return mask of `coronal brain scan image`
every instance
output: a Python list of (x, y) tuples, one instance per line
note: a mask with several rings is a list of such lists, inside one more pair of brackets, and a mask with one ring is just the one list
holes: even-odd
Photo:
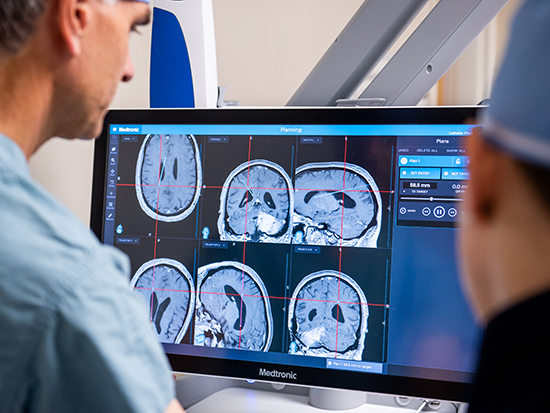
[(153, 328), (159, 340), (166, 343), (180, 343), (186, 332), (192, 317), (195, 300), (192, 278), (188, 270), (178, 261), (163, 258), (149, 261), (142, 265), (136, 272), (131, 281), (131, 286), (143, 296), (150, 309), (150, 315)]
[(291, 218), (294, 202), (294, 198), (291, 181), (287, 173), (278, 164), (265, 160), (256, 160), (244, 163), (235, 169), (226, 180), (220, 198), (220, 208), (218, 222), (218, 228), (221, 240), (285, 243), (290, 243), (291, 237)]
[(199, 199), (202, 182), (202, 173), (199, 153), (197, 144), (193, 135), (165, 135), (151, 134), (146, 137), (141, 147), (136, 164), (136, 189), (138, 201), (143, 211), (152, 218), (167, 222), (183, 221), (194, 209)]
[(293, 293), (289, 308), (289, 317), (288, 322), (290, 337), (289, 353), (294, 354), (333, 358), (361, 360), (364, 347), (367, 330), (368, 310), (367, 301), (364, 293), (355, 281), (348, 275), (331, 270), (325, 270), (316, 272), (305, 277), (298, 285)]
[(324, 163), (310, 163), (297, 168), (295, 179), (295, 203), (293, 219), (293, 235), (295, 243), (331, 246), (337, 245), (363, 247), (376, 247), (380, 231), (381, 219), (381, 199), (378, 187), (370, 174), (363, 168), (353, 164), (338, 162), (328, 162)]
[(230, 261), (225, 261), (200, 267), (198, 272), (194, 344), (213, 347), (253, 350), (260, 351), (269, 351), (273, 334), (273, 321), (270, 304), (265, 286), (256, 272), (249, 267), (241, 263)]

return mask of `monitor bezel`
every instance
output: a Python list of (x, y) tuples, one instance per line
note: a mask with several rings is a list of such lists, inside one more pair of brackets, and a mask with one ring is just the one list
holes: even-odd
[[(313, 124), (451, 124), (473, 123), (478, 115), (479, 106), (462, 106), (458, 107), (392, 107), (370, 108), (239, 108), (217, 109), (156, 109), (112, 110), (107, 113), (101, 135), (95, 142), (90, 228), (102, 242), (105, 189), (107, 184), (106, 165), (107, 138), (109, 134), (108, 124), (232, 124), (241, 125), (298, 124), (302, 125)], [(472, 383), (467, 383), (410, 377), (331, 370), (329, 374), (325, 374), (328, 370), (320, 368), (282, 365), (271, 363), (214, 358), (176, 354), (166, 354), (174, 371), (196, 374), (235, 378), (259, 380), (326, 388), (344, 389), (393, 394), (403, 396), (428, 398), (458, 402), (467, 402), (472, 388)], [(297, 381), (272, 377), (267, 380), (258, 374), (260, 369), (274, 369), (284, 372), (292, 371), (298, 377)]]

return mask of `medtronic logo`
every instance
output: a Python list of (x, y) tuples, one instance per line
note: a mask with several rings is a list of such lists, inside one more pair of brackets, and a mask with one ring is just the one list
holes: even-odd
[(262, 376), (272, 377), (277, 378), (288, 379), (297, 380), (297, 373), (291, 372), (282, 372), (275, 370), (268, 371), (268, 370), (261, 368), (259, 370), (259, 375)]
[(119, 130), (119, 132), (132, 132), (139, 133), (139, 127), (120, 127)]

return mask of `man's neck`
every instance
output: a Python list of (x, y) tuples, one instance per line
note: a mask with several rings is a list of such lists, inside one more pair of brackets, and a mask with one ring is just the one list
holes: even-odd
[(53, 85), (53, 81), (50, 75), (39, 62), (28, 59), (23, 51), (20, 55), (3, 57), (0, 61), (0, 132), (14, 141), (23, 151), (27, 159), (51, 136), (50, 114)]

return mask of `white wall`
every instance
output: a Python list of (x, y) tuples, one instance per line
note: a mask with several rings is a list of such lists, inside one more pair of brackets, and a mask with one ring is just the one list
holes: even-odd
[[(213, 0), (216, 35), (219, 84), (228, 87), (225, 100), (238, 100), (244, 106), (280, 106), (286, 103), (364, 0)], [(93, 148), (93, 143), (84, 141), (70, 142), (59, 139), (53, 139), (41, 148), (31, 161), (30, 166), (32, 175), (88, 224), (89, 217)], [(121, 85), (112, 104), (112, 108), (147, 108), (149, 103), (148, 86), (150, 47), (150, 27), (141, 29), (142, 34), (131, 36), (131, 53), (136, 71), (134, 79), (130, 83)], [(475, 93), (460, 97), (464, 102), (452, 94), (452, 88), (465, 92), (457, 86), (473, 83), (460, 74), (464, 70), (452, 68), (456, 80), (446, 79), (442, 103), (449, 104), (465, 103), (476, 104)], [(497, 29), (497, 38), (505, 37), (510, 13), (507, 7), (505, 17)], [(471, 67), (471, 60), (462, 60), (462, 66)], [(484, 80), (489, 75), (483, 71)], [(438, 100), (430, 99), (431, 104)], [(510, 0), (515, 3), (521, 0)]]
[(213, 0), (220, 85), (228, 86), (226, 100), (238, 100), (244, 106), (284, 106), (332, 43), (364, 0)]

